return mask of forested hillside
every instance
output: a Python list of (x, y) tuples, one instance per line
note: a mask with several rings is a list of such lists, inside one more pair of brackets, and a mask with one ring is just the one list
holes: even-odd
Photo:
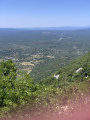
[[(59, 70), (58, 69), (58, 73), (57, 71), (53, 76), (53, 77), (50, 78), (54, 80), (49, 81), (47, 78), (47, 82), (45, 79), (45, 83), (48, 85), (50, 81), (50, 85), (52, 81), (52, 85), (55, 81), (55, 84), (56, 82), (58, 87), (58, 82), (61, 83), (59, 82), (64, 83), (66, 82), (68, 85), (69, 82), (77, 84), (78, 82), (82, 82), (86, 80), (87, 79), (89, 79), (90, 73), (90, 52), (88, 52), (88, 53), (81, 57), (81, 58), (74, 60), (68, 65), (64, 67)], [(58, 79), (54, 76), (59, 76)], [(42, 83), (44, 81), (43, 79)]]
[[(24, 112), (26, 116), (26, 114), (31, 116), (34, 115), (40, 115), (43, 111), (47, 109), (50, 113), (52, 109), (55, 112), (58, 105), (64, 105), (69, 101), (77, 98), (78, 100), (78, 95), (82, 97), (83, 97), (84, 94), (88, 94), (90, 91), (89, 92), (90, 84), (90, 52), (88, 52), (88, 53), (81, 57), (82, 58), (77, 59), (68, 65), (60, 69), (60, 70), (50, 77), (42, 80), (38, 83), (33, 82), (33, 81), (28, 74), (24, 74), (21, 72), (18, 73), (15, 63), (14, 64), (11, 60), (7, 61), (4, 61), (0, 63), (0, 116), (2, 117), (6, 114), (7, 116), (11, 116), (11, 117), (11, 120), (13, 115), (20, 116)], [(58, 75), (59, 77), (57, 78), (56, 76)], [(10, 118), (6, 118), (9, 119), (10, 119)]]

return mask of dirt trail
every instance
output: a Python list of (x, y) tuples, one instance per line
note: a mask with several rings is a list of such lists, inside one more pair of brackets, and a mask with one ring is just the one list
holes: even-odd
[(42, 112), (42, 114), (34, 116), (31, 115), (30, 111), (27, 112), (29, 113), (25, 112), (25, 114), (23, 113), (24, 114), (19, 116), (15, 116), (11, 118), (6, 119), (8, 118), (0, 119), (1, 120), (90, 120), (90, 97), (85, 97), (87, 96), (83, 97), (83, 99), (81, 99), (81, 98), (72, 102), (70, 102), (66, 105), (60, 106), (59, 105), (54, 109), (57, 109), (53, 112), (50, 112), (46, 111)]

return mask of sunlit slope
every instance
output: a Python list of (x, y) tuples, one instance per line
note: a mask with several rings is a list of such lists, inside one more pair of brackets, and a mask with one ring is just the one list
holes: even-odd
[[(90, 52), (88, 52), (88, 53), (81, 57), (75, 60), (71, 63), (65, 67), (62, 68), (51, 77), (46, 80), (45, 78), (41, 83), (43, 82), (44, 83), (48, 85), (52, 84), (53, 85), (58, 87), (62, 87), (63, 84), (63, 87), (65, 83), (65, 85), (68, 84), (66, 85), (71, 84), (76, 84), (80, 83), (85, 82), (90, 79)], [(56, 77), (57, 76), (59, 77)]]

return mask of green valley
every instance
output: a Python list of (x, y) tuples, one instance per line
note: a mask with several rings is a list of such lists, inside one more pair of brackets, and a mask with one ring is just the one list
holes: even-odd
[(90, 51), (90, 29), (76, 30), (34, 30), (16, 29), (0, 29), (0, 61), (4, 60), (3, 59), (7, 60), (11, 59), (16, 63), (18, 70), (20, 70), (24, 72), (30, 73), (31, 77), (35, 80), (33, 81), (38, 81), (49, 76), (53, 74), (60, 68), (66, 65), (74, 59), (79, 57)]

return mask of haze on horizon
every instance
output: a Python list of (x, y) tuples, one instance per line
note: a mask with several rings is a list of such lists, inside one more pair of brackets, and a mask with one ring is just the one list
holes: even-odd
[(89, 16), (90, 8), (90, 0), (0, 0), (0, 28), (23, 28), (40, 27), (55, 27), (72, 26), (80, 26), (78, 27), (89, 26), (90, 24), (90, 14)]

